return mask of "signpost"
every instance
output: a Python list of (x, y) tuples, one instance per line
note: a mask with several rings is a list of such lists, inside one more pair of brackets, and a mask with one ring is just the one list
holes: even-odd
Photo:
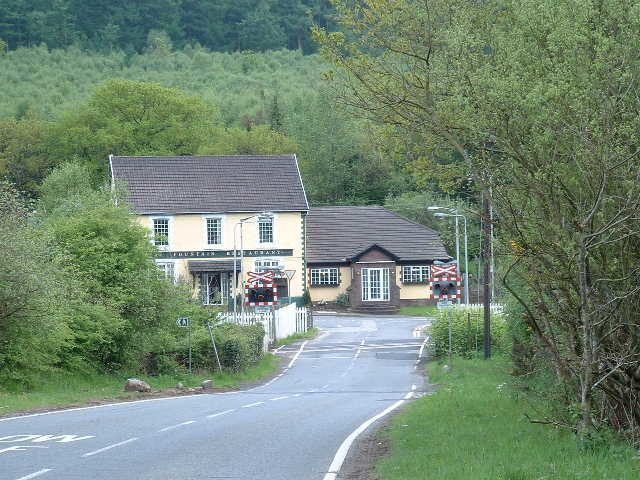
[(291, 303), (290, 298), (291, 298), (290, 289), (290, 282), (294, 276), (296, 271), (294, 270), (285, 270), (285, 272), (287, 280), (287, 299), (289, 304)]
[(192, 374), (192, 356), (191, 333), (191, 321), (190, 317), (181, 317), (177, 319), (176, 323), (178, 327), (188, 327), (188, 356), (189, 374)]

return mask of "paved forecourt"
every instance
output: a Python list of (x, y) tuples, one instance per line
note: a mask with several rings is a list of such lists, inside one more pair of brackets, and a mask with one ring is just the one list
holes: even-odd
[(415, 336), (415, 328), (425, 324), (425, 319), (394, 317), (343, 317), (323, 316), (316, 318), (316, 324), (324, 331), (317, 339), (281, 348), (278, 352), (286, 368), (283, 374), (264, 385), (245, 391), (147, 400), (15, 418), (0, 419), (0, 478), (9, 480), (48, 479), (191, 479), (214, 478), (254, 479), (333, 479), (350, 444), (346, 439), (365, 422), (384, 410), (420, 393), (423, 379), (416, 370), (416, 362), (426, 339)]

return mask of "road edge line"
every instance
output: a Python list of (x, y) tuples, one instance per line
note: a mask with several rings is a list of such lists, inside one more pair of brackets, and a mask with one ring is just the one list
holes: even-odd
[(290, 369), (295, 363), (299, 356), (302, 352), (308, 341), (304, 341), (300, 347), (300, 348), (289, 364), (288, 363), (287, 369)]
[(35, 478), (46, 473), (50, 471), (52, 471), (52, 469), (43, 469), (38, 471), (19, 478), (16, 480), (27, 480)]
[(323, 480), (336, 480), (338, 474), (342, 466), (350, 448), (356, 438), (375, 422), (387, 415), (400, 406), (413, 396), (413, 392), (408, 392), (403, 399), (397, 401), (382, 411), (367, 420), (354, 430), (342, 443), (336, 452), (327, 472), (323, 478)]

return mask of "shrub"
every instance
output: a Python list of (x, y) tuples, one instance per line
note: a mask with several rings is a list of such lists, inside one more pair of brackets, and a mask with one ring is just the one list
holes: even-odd
[(348, 293), (342, 293), (337, 296), (336, 303), (340, 306), (345, 307), (345, 308), (350, 306), (350, 301)]
[[(449, 326), (451, 323), (452, 340), (451, 345), (453, 354), (469, 356), (482, 349), (483, 343), (483, 312), (481, 308), (451, 308), (438, 311), (436, 318), (431, 327), (431, 335), (435, 348), (434, 356), (443, 356), (448, 354), (449, 348)], [(510, 348), (507, 333), (505, 315), (492, 313), (492, 322), (491, 326), (492, 344), (494, 349), (505, 352)]]

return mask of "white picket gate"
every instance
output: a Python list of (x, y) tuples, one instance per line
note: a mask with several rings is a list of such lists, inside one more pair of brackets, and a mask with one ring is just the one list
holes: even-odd
[(264, 342), (265, 350), (267, 350), (270, 344), (280, 339), (287, 337), (296, 333), (302, 333), (307, 331), (307, 320), (308, 312), (305, 307), (299, 308), (295, 304), (291, 304), (284, 307), (277, 309), (273, 312), (261, 313), (247, 312), (234, 314), (233, 312), (223, 313), (219, 313), (217, 317), (219, 322), (226, 323), (233, 323), (241, 325), (252, 325), (258, 323), (263, 325), (265, 332), (265, 338)]

